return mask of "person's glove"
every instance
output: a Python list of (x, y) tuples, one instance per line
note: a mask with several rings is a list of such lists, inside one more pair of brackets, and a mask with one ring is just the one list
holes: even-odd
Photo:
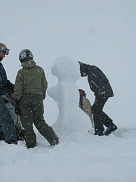
[(12, 84), (8, 79), (7, 81), (7, 85), (6, 83), (7, 91), (10, 93), (14, 93), (14, 84)]
[(15, 113), (19, 115), (21, 115), (20, 102), (16, 100), (15, 101)]

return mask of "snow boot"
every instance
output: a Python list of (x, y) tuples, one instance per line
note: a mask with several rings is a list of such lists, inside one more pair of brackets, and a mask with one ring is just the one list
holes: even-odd
[(54, 139), (52, 141), (50, 138), (50, 141), (47, 141), (51, 144), (50, 145), (54, 146), (59, 144), (59, 138), (56, 134), (55, 132), (54, 135)]
[(59, 144), (59, 138), (54, 139), (51, 143), (50, 141), (50, 145), (54, 146)]
[(17, 141), (16, 140), (12, 140), (9, 142), (5, 142), (9, 144), (13, 144), (17, 145)]
[(94, 134), (94, 135), (103, 136), (103, 134), (104, 136), (103, 131), (97, 130)]
[(107, 128), (104, 134), (104, 135), (108, 135), (112, 132), (116, 130), (117, 130), (117, 126), (113, 123), (110, 123)]
[(19, 126), (15, 125), (16, 131), (16, 136), (17, 140), (25, 141), (24, 140), (25, 130), (20, 128)]
[(20, 130), (18, 134), (17, 139), (18, 140), (24, 141), (25, 130), (21, 129), (23, 130)]
[(3, 132), (1, 130), (0, 135), (0, 140), (5, 140), (5, 138)]

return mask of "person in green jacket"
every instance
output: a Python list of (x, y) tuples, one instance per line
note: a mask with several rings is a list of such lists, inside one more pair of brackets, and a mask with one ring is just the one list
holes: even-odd
[(16, 78), (14, 90), (14, 95), (16, 102), (16, 107), (15, 112), (20, 115), (22, 124), (24, 129), (25, 129), (25, 139), (26, 145), (28, 148), (32, 148), (36, 146), (36, 135), (33, 129), (33, 123), (37, 129), (45, 138), (50, 144), (51, 145), (55, 145), (59, 143), (59, 139), (55, 132), (53, 130), (45, 121), (43, 116), (44, 112), (43, 99), (45, 99), (47, 87), (48, 85), (45, 75), (44, 71), (41, 67), (36, 65), (36, 63), (33, 59), (33, 55), (31, 51), (29, 49), (25, 49), (21, 51), (19, 55), (19, 59), (22, 64), (23, 68), (18, 71)]

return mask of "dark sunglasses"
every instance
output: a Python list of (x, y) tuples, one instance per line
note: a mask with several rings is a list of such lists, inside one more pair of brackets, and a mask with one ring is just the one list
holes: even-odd
[(0, 47), (0, 51), (2, 52), (6, 55), (10, 54), (9, 53), (9, 49), (2, 47)]

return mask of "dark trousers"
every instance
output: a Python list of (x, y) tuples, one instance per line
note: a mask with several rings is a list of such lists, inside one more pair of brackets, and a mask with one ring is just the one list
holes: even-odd
[(0, 96), (0, 132), (1, 130), (4, 134), (5, 140), (7, 142), (13, 141), (11, 140), (16, 140), (16, 132), (14, 123), (13, 119), (12, 119), (10, 114), (1, 95)]
[(103, 126), (104, 124), (107, 128), (110, 122), (111, 123), (112, 123), (112, 119), (105, 113), (102, 111), (105, 104), (109, 97), (101, 96), (95, 96), (95, 101), (92, 107), (94, 120), (95, 130), (96, 131), (104, 131), (104, 126)]
[(33, 148), (36, 144), (36, 137), (35, 133), (33, 129), (33, 123), (37, 129), (40, 133), (42, 135), (46, 138), (49, 143), (51, 143), (57, 137), (55, 133), (51, 127), (46, 123), (43, 117), (44, 111), (43, 102), (43, 98), (41, 95), (31, 94), (24, 94), (21, 99), (20, 104), (21, 112), (21, 116), (22, 126), (24, 127), (25, 131), (25, 138), (26, 144), (28, 148)]

